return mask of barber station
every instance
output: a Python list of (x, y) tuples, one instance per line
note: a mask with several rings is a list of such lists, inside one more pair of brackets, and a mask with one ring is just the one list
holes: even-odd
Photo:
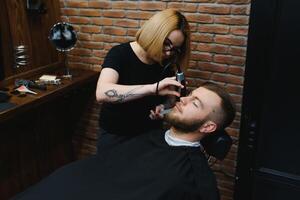
[(297, 68), (300, 40), (299, 13), (295, 10), (300, 6), (300, 2), (290, 0), (182, 1), (44, 0), (3, 0), (0, 13), (0, 200), (92, 200), (96, 199), (113, 200), (220, 200), (298, 200), (300, 195), (300, 160), (297, 155), (300, 151), (298, 128), (300, 111), (297, 78)]

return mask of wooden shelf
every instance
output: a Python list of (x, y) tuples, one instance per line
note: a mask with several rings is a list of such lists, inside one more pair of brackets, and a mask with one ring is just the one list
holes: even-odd
[[(0, 122), (7, 120), (17, 115), (46, 102), (63, 95), (70, 90), (77, 87), (86, 82), (96, 81), (99, 75), (99, 72), (92, 71), (88, 70), (76, 69), (72, 69), (72, 74), (74, 74), (72, 79), (62, 79), (60, 85), (48, 85), (46, 91), (34, 89), (31, 89), (39, 94), (36, 95), (32, 94), (26, 94), (25, 98), (19, 95), (15, 95), (11, 94), (10, 103), (16, 104), (16, 106), (0, 112)], [(14, 85), (8, 85), (9, 93), (14, 92)], [(57, 75), (63, 74), (59, 71), (54, 72), (48, 74)], [(32, 80), (36, 79), (38, 77), (33, 77)]]

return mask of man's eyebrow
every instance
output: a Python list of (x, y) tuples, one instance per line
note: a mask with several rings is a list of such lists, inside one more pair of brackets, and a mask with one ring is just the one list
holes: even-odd
[(194, 96), (196, 100), (197, 99), (198, 100), (202, 108), (204, 108), (204, 105), (202, 101), (200, 100), (202, 99), (197, 98), (199, 97)]

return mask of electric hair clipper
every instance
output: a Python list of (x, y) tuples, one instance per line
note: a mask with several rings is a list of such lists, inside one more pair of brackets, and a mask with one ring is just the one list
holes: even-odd
[(176, 80), (181, 83), (184, 87), (183, 88), (179, 88), (180, 96), (182, 97), (186, 96), (186, 83), (185, 79), (184, 74), (183, 72), (177, 72), (176, 75)]
[[(186, 86), (186, 82), (184, 74), (181, 70), (179, 65), (177, 64), (176, 63), (177, 69), (176, 76), (176, 80), (181, 83), (184, 87), (183, 88), (179, 88), (180, 97), (182, 97), (186, 96), (187, 91)], [(179, 97), (177, 97), (177, 101), (179, 101)]]
[[(186, 83), (184, 74), (180, 69), (179, 65), (177, 63), (176, 66), (177, 64), (176, 80), (181, 83), (184, 87), (183, 88), (179, 87), (178, 90), (179, 94), (180, 93), (180, 97), (178, 97), (176, 97), (176, 101), (180, 101), (180, 98), (181, 97), (187, 96), (186, 95), (187, 91), (186, 87)], [(173, 109), (171, 108), (163, 110), (159, 113), (163, 115), (164, 115), (168, 113)]]

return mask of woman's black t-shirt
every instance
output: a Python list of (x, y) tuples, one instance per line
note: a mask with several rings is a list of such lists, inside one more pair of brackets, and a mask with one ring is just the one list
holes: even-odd
[[(100, 115), (100, 127), (109, 133), (114, 134), (128, 136), (139, 134), (146, 131), (162, 127), (162, 120), (152, 120), (149, 118), (150, 110), (155, 108), (155, 106), (163, 102), (165, 98), (158, 96), (152, 95), (122, 103), (103, 103)], [(155, 83), (165, 77), (173, 75), (172, 69), (167, 69), (164, 73), (163, 70), (164, 67), (157, 63), (149, 65), (144, 63), (136, 56), (129, 43), (125, 43), (113, 47), (108, 53), (102, 66), (104, 68), (111, 68), (117, 71), (119, 75), (119, 79), (117, 84), (124, 85), (133, 85), (150, 84)]]

